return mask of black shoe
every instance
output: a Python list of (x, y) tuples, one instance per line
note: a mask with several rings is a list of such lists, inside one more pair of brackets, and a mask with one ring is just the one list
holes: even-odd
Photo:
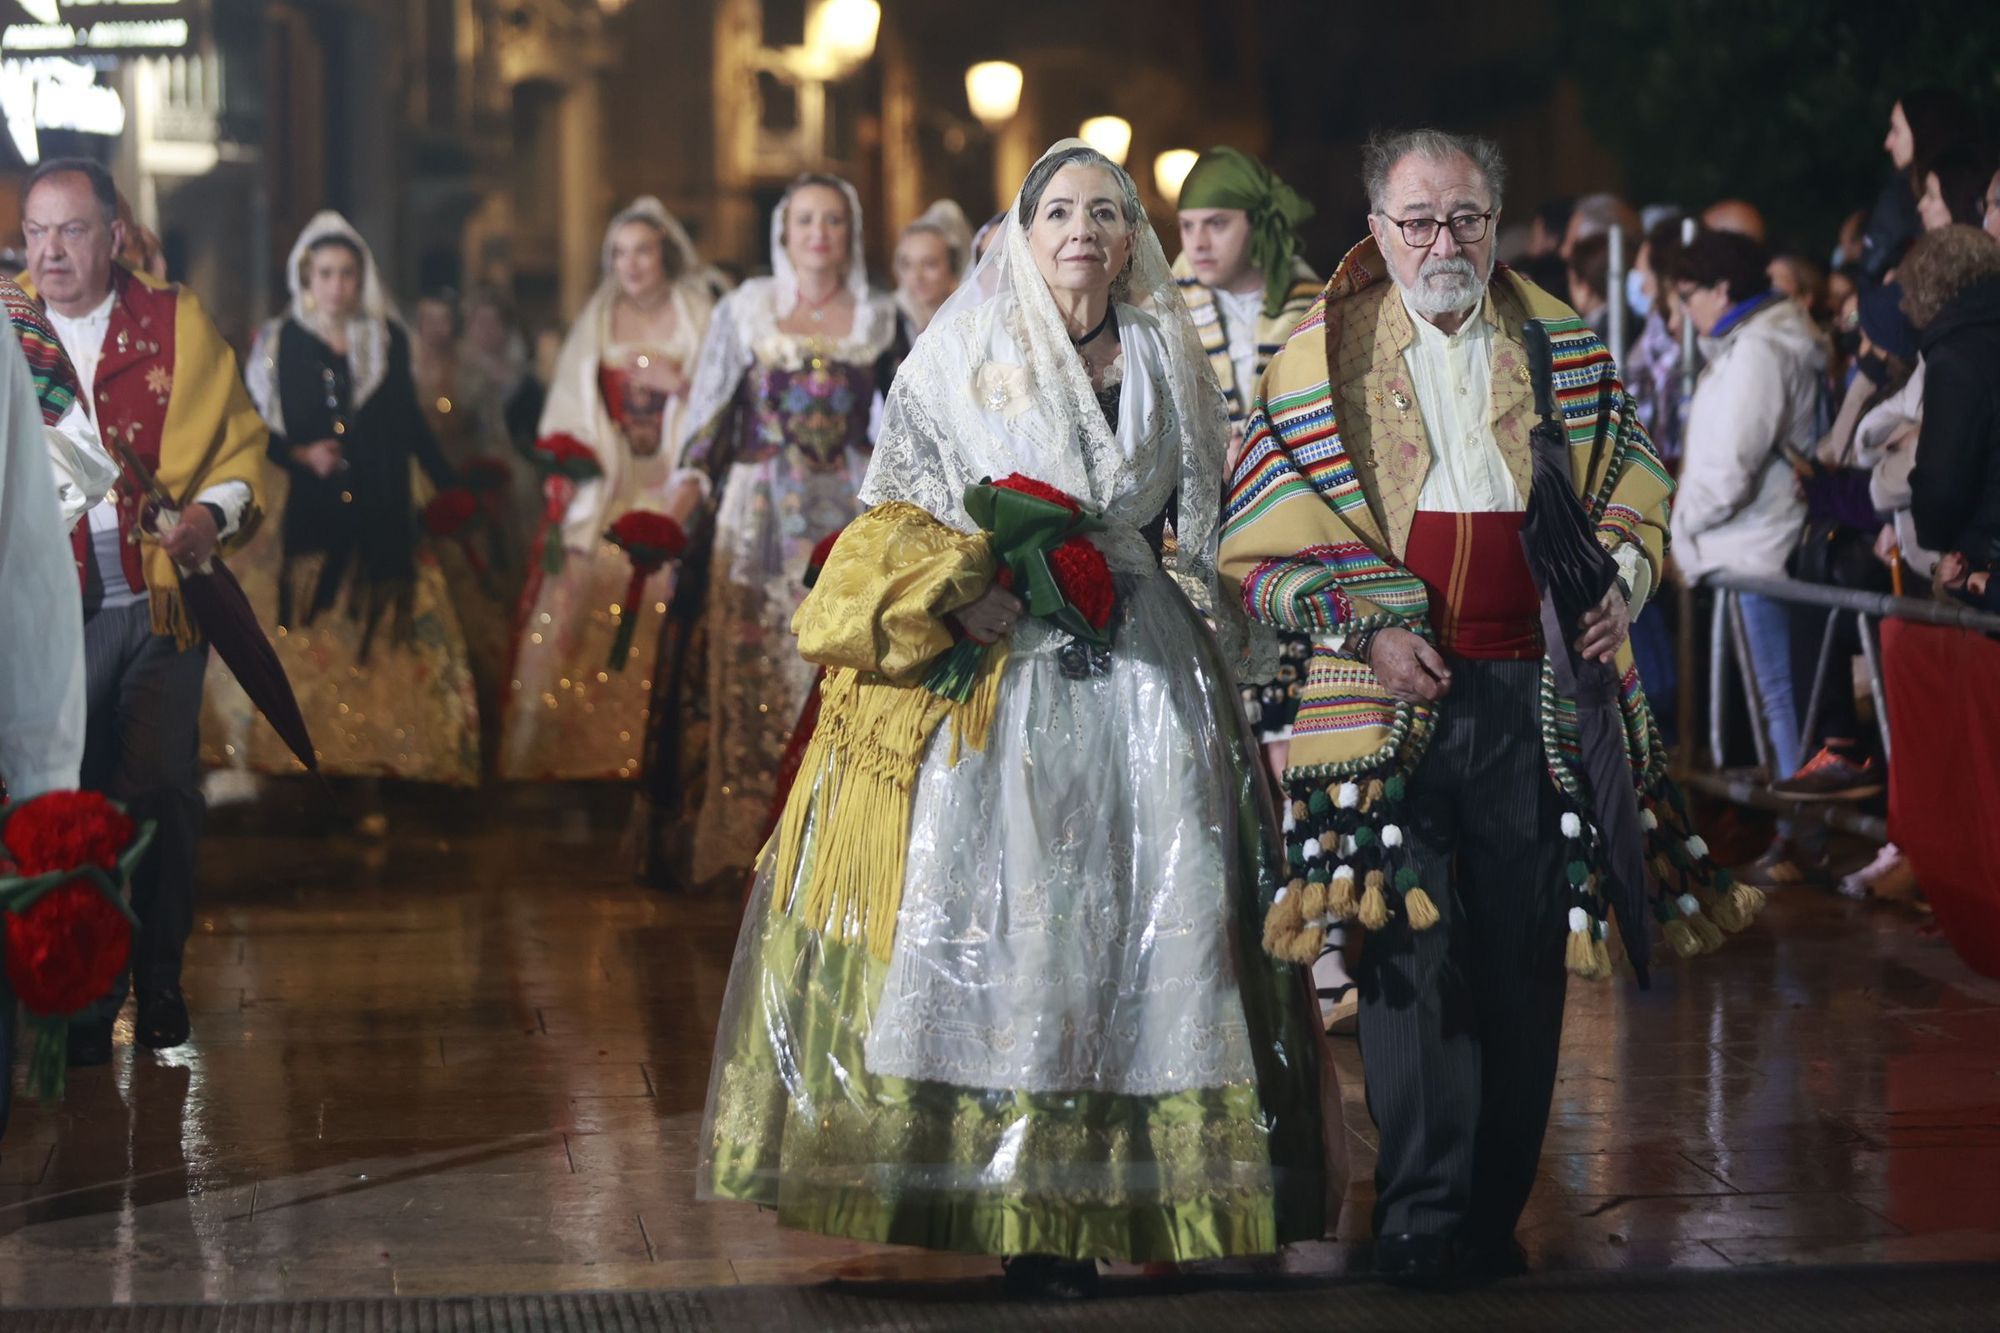
[(154, 1050), (168, 1049), (179, 1046), (188, 1040), (190, 1033), (190, 1021), (185, 1001), (178, 986), (139, 990), (135, 1034), (139, 1044)]
[(1881, 768), (1870, 757), (1857, 764), (1830, 745), (1826, 745), (1794, 775), (1772, 786), (1772, 793), (1792, 800), (1825, 802), (1859, 800), (1880, 795), (1886, 788)]
[(1079, 1300), (1096, 1296), (1098, 1288), (1098, 1271), (1094, 1261), (1069, 1260), (1047, 1255), (1025, 1255), (1002, 1258), (1005, 1290), (1013, 1298), (1037, 1300)]
[(1461, 1239), (1457, 1246), (1456, 1277), (1467, 1285), (1479, 1285), (1527, 1275), (1529, 1268), (1528, 1258), (1522, 1246), (1511, 1235), (1497, 1238)]
[(112, 1020), (86, 1020), (71, 1023), (67, 1036), (67, 1065), (72, 1068), (94, 1067), (108, 1064), (113, 1056)]
[(1422, 1289), (1434, 1289), (1443, 1286), (1453, 1271), (1453, 1247), (1449, 1238), (1433, 1235), (1404, 1233), (1379, 1237), (1375, 1245), (1375, 1271), (1378, 1277), (1394, 1285)]

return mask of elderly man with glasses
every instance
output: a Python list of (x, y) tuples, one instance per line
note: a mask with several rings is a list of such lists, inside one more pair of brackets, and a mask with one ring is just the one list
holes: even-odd
[(1427, 129), (1374, 140), (1365, 154), (1371, 238), (1353, 249), (1261, 381), (1244, 456), (1233, 478), (1222, 557), (1253, 615), (1281, 629), (1311, 633), (1315, 649), (1284, 767), (1292, 882), (1273, 904), (1265, 939), (1275, 954), (1297, 928), (1296, 959), (1335, 922), (1358, 918), (1368, 930), (1356, 973), (1369, 1109), (1379, 1129), (1375, 1221), (1378, 1272), (1410, 1285), (1519, 1271), (1527, 1261), (1512, 1235), (1534, 1181), (1557, 1068), (1567, 971), (1609, 973), (1604, 937), (1566, 886), (1580, 839), (1571, 731), (1542, 709), (1549, 687), (1540, 595), (1521, 544), (1535, 416), (1523, 324), (1550, 320), (1572, 475), (1621, 574), (1599, 605), (1563, 631), (1584, 658), (1616, 663), (1625, 680), (1635, 786), (1659, 782), (1625, 635), (1662, 563), (1671, 483), (1653, 455), (1604, 346), (1563, 303), (1493, 261), (1504, 166), (1492, 143)]

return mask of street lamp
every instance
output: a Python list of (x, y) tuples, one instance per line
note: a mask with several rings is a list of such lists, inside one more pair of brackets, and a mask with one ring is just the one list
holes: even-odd
[(1133, 132), (1131, 124), (1119, 116), (1104, 115), (1090, 118), (1084, 121), (1079, 130), (1079, 135), (1085, 143), (1119, 166), (1123, 166), (1130, 148)]
[(1184, 182), (1199, 159), (1199, 153), (1182, 147), (1161, 152), (1154, 161), (1154, 181), (1159, 194), (1170, 204), (1177, 205)]
[(810, 15), (806, 32), (806, 48), (830, 69), (844, 72), (866, 62), (873, 54), (880, 25), (881, 9), (877, 0), (822, 0)]
[(968, 104), (975, 117), (990, 131), (997, 131), (1018, 113), (1025, 77), (1019, 66), (1007, 61), (986, 61), (972, 65), (966, 72), (965, 79)]

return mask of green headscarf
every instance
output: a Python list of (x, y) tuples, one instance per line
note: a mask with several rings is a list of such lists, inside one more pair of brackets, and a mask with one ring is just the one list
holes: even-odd
[(1232, 147), (1215, 147), (1204, 153), (1185, 179), (1178, 203), (1180, 209), (1207, 208), (1242, 209), (1249, 215), (1251, 261), (1261, 268), (1265, 284), (1264, 314), (1268, 317), (1277, 315), (1293, 282), (1293, 258), (1299, 246), (1295, 228), (1314, 215), (1314, 208), (1258, 160)]

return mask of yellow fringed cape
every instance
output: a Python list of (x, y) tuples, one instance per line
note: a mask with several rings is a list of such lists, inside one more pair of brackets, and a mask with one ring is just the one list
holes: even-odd
[(949, 527), (914, 505), (893, 501), (870, 510), (847, 526), (792, 623), (802, 657), (826, 667), (819, 720), (777, 829), (775, 911), (798, 909), (806, 926), (846, 943), (863, 944), (877, 959), (889, 959), (900, 902), (914, 786), (926, 747), (942, 722), (952, 719), (954, 743), (984, 749), (1008, 652), (1003, 640), (986, 653), (970, 698), (959, 704), (934, 694), (921, 684), (926, 667), (955, 642), (944, 617), (978, 599), (992, 583), (996, 566), (985, 536)]

